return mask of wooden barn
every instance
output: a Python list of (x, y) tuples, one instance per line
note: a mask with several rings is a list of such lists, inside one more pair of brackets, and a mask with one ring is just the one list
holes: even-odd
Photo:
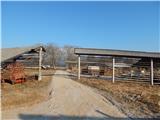
[[(45, 52), (45, 48), (42, 46), (35, 46), (37, 47), (33, 47), (17, 48), (2, 48), (1, 51), (1, 70), (6, 69), (6, 66), (7, 68), (9, 64), (10, 65), (14, 63), (19, 63), (23, 65), (25, 69), (26, 68), (38, 68), (38, 80), (41, 80), (41, 75), (42, 59), (43, 53)], [(15, 72), (14, 70), (13, 72)]]

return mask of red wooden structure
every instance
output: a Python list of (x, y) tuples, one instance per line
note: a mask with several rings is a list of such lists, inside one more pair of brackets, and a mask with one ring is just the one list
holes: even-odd
[(10, 64), (7, 66), (7, 70), (9, 74), (9, 79), (12, 83), (13, 84), (17, 83), (21, 83), (25, 81), (25, 75), (24, 68), (23, 64), (19, 63), (20, 62), (17, 62)]

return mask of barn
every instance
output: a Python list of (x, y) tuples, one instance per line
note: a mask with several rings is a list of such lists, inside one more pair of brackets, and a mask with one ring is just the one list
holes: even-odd
[(9, 64), (16, 63), (16, 62), (19, 63), (23, 64), (25, 68), (38, 68), (38, 80), (41, 80), (41, 74), (42, 58), (44, 51), (45, 53), (45, 48), (42, 46), (36, 46), (31, 47), (17, 48), (2, 48), (1, 51), (1, 68), (2, 70), (6, 68)]

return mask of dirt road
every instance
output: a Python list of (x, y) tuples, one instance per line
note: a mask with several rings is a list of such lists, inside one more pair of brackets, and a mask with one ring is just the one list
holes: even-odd
[(79, 120), (83, 119), (88, 120), (101, 120), (105, 119), (110, 120), (120, 120), (118, 119), (126, 120), (126, 116), (122, 113), (114, 106), (108, 101), (100, 95), (93, 90), (93, 89), (76, 82), (72, 80), (68, 77), (68, 73), (65, 71), (58, 70), (53, 77), (52, 82), (49, 87), (50, 91), (49, 95), (49, 99), (43, 102), (33, 106), (29, 106), (26, 108), (20, 108), (12, 110), (2, 112), (2, 118), (6, 120), (7, 119), (9, 119), (14, 120), (12, 119), (21, 120), (71, 120)]

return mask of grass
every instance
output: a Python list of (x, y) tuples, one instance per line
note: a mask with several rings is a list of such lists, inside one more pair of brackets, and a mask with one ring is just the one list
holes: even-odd
[[(101, 91), (102, 95), (108, 99), (111, 99), (111, 101), (114, 99), (118, 104), (117, 104), (123, 112), (125, 112), (128, 116), (133, 117), (152, 116), (156, 117), (155, 116), (160, 114), (160, 86), (158, 85), (152, 86), (148, 84), (143, 84), (133, 83), (115, 82), (115, 84), (114, 85), (111, 81), (95, 79), (91, 78), (90, 79), (86, 78), (82, 78), (79, 80), (75, 80), (83, 84), (96, 88)], [(110, 95), (111, 97), (109, 97)], [(112, 99), (110, 98), (114, 98)]]
[[(51, 74), (49, 75), (43, 76), (41, 81), (38, 81), (34, 79), (31, 79), (27, 78), (27, 81), (23, 83), (17, 84), (12, 85), (8, 83), (2, 83), (1, 87), (2, 91), (1, 98), (2, 98), (1, 100), (2, 106), (2, 110), (24, 106), (32, 105), (33, 104), (38, 103), (47, 99), (48, 95), (48, 89), (47, 89), (49, 84), (50, 84), (52, 78), (52, 74), (55, 72), (52, 70), (42, 70), (42, 74)], [(33, 69), (28, 69), (25, 71), (28, 76), (30, 76), (35, 75), (37, 72), (37, 70)]]

